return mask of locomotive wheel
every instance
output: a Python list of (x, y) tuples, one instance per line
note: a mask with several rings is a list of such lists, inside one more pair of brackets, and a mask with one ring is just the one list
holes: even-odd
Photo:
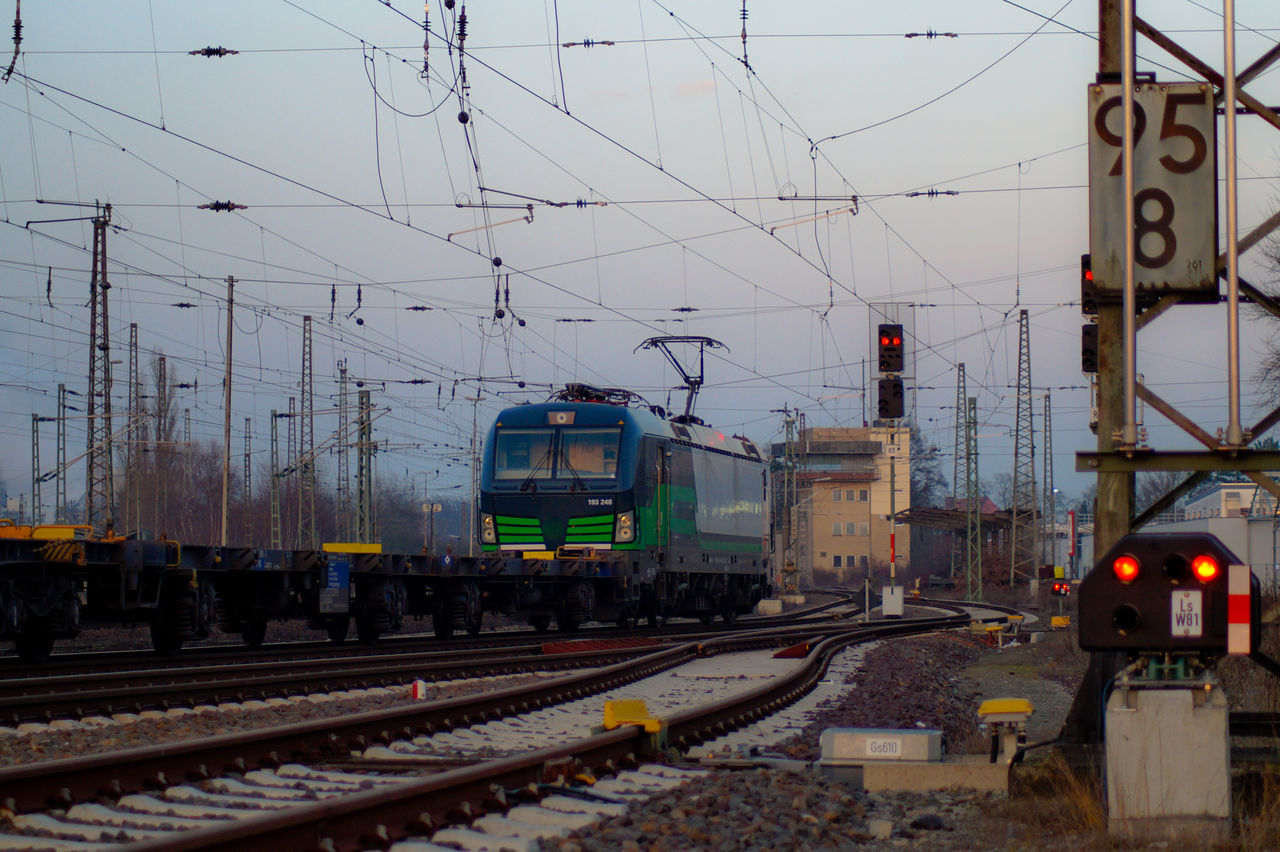
[(28, 622), (15, 640), (15, 649), (20, 659), (25, 663), (42, 664), (49, 660), (54, 643), (54, 637), (52, 632), (42, 620), (37, 619)]
[(666, 625), (668, 617), (664, 606), (659, 603), (654, 606), (649, 613), (648, 618), (648, 623), (651, 628), (659, 628)]
[(617, 620), (617, 626), (624, 630), (631, 631), (637, 629), (639, 623), (639, 619), (635, 613), (634, 609), (628, 609), (624, 614), (619, 616)]
[(556, 612), (557, 630), (562, 633), (574, 633), (580, 628), (582, 621), (582, 616), (580, 608), (566, 606)]
[(265, 616), (256, 615), (245, 618), (241, 621), (240, 630), (241, 637), (246, 644), (255, 648), (260, 647), (265, 640), (268, 624)]
[(533, 627), (536, 632), (543, 633), (548, 632), (551, 621), (551, 614), (547, 612), (538, 612), (529, 615), (529, 624)]
[(736, 619), (737, 612), (732, 609), (725, 609), (721, 614), (722, 619), (725, 624), (733, 624)]
[(347, 636), (349, 625), (349, 618), (345, 616), (330, 618), (325, 625), (325, 630), (329, 639), (336, 644), (340, 644), (344, 642)]
[(154, 649), (158, 655), (168, 657), (176, 655), (181, 648), (183, 640), (176, 632), (172, 614), (161, 611), (153, 615), (150, 624), (151, 641)]

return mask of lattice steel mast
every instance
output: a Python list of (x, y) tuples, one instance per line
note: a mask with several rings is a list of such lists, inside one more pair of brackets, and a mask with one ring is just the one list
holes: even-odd
[[(958, 510), (964, 487), (967, 487), (969, 464), (967, 454), (966, 431), (967, 415), (966, 402), (967, 398), (965, 364), (960, 362), (957, 367), (954, 438), (952, 493), (952, 510)], [(950, 577), (956, 577), (961, 567), (967, 565), (967, 556), (961, 546), (962, 541), (968, 540), (957, 531), (952, 533), (951, 566)]]
[(299, 539), (301, 547), (313, 549), (317, 548), (315, 503), (316, 489), (314, 451), (314, 391), (312, 349), (312, 317), (304, 315), (302, 352), (301, 425), (301, 461), (299, 465)]
[(103, 204), (100, 215), (92, 220), (94, 235), (91, 280), (89, 387), (87, 408), (85, 523), (99, 529), (114, 524), (113, 496), (114, 492), (111, 429), (111, 395), (112, 391), (108, 299), (109, 283), (107, 279), (107, 230), (110, 222), (111, 204)]
[(1011, 512), (1011, 529), (1009, 583), (1011, 587), (1019, 575), (1028, 577), (1035, 576), (1039, 556), (1038, 535), (1038, 511), (1035, 470), (1028, 310), (1022, 309), (1019, 313), (1019, 343), (1014, 450), (1013, 485)]
[(967, 469), (965, 484), (966, 520), (966, 600), (975, 601), (982, 600), (981, 536), (981, 494), (978, 459), (976, 397), (969, 397), (966, 402), (965, 425), (965, 454)]

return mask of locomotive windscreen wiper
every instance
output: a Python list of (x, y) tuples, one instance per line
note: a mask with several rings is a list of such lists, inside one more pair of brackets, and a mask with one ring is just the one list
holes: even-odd
[(568, 453), (563, 453), (561, 459), (562, 467), (571, 474), (573, 481), (569, 489), (571, 493), (576, 489), (588, 490), (583, 479), (570, 462)]
[(543, 465), (549, 461), (551, 457), (553, 442), (548, 442), (547, 448), (522, 482), (519, 490), (522, 492), (529, 490), (533, 490), (536, 494), (537, 486), (535, 480), (538, 471), (542, 469)]

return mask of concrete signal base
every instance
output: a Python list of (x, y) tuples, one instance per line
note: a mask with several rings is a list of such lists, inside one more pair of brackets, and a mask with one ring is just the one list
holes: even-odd
[(1193, 684), (1128, 684), (1118, 687), (1108, 699), (1105, 724), (1106, 773), (1109, 832), (1143, 842), (1170, 841), (1193, 848), (1227, 842), (1231, 823), (1230, 752), (1227, 699), (1216, 682), (1207, 676), (1205, 680)]

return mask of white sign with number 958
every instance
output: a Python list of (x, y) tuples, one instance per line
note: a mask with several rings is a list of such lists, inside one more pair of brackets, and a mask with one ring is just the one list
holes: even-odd
[[(1216, 124), (1212, 86), (1193, 83), (1142, 83), (1135, 85), (1134, 110), (1135, 277), (1139, 293), (1189, 292), (1216, 293)], [(1095, 286), (1102, 292), (1122, 292), (1124, 279), (1124, 187), (1122, 165), (1123, 106), (1120, 84), (1089, 85), (1090, 249)]]

